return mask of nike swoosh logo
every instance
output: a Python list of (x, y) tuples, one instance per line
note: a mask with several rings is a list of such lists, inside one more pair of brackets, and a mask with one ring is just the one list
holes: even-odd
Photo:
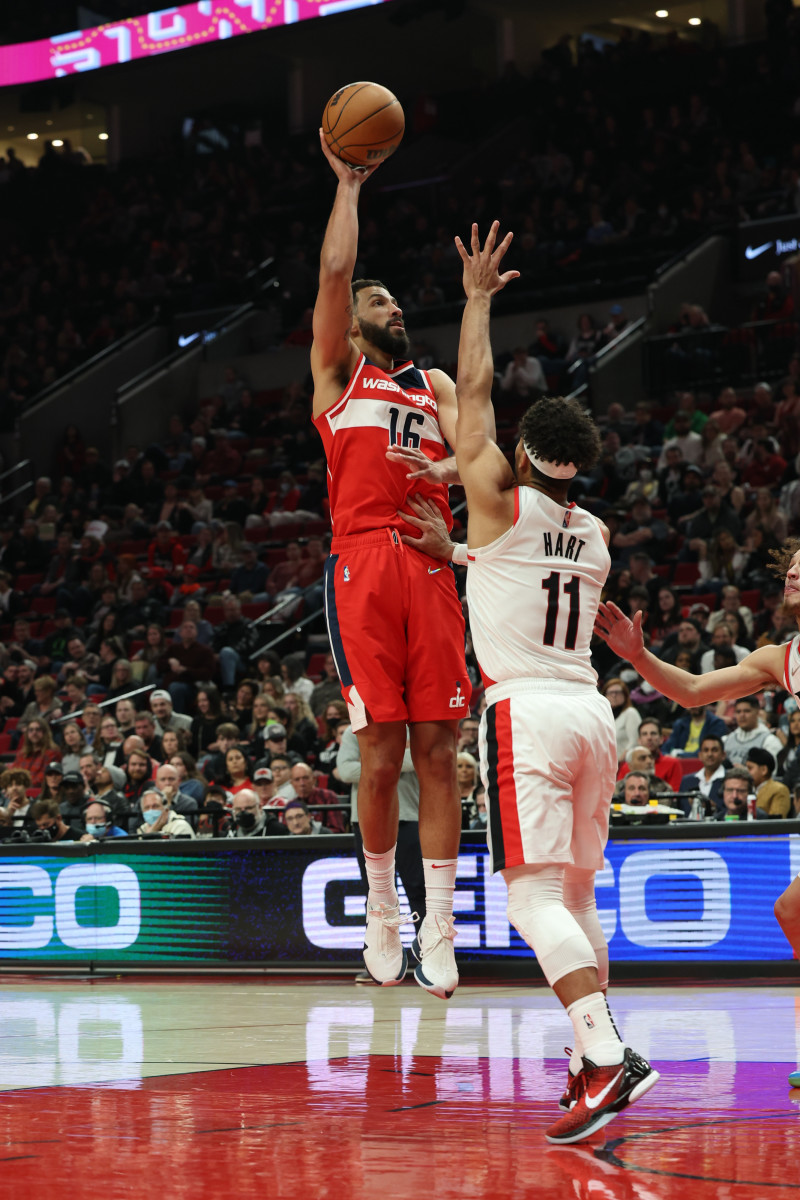
[(433, 869), (443, 869), (447, 867), (452, 864), (438, 864), (432, 863), (431, 865)]
[(585, 1098), (586, 1108), (593, 1109), (599, 1106), (624, 1073), (624, 1065), (617, 1074), (595, 1098), (587, 1093)]
[(178, 337), (178, 344), (181, 349), (189, 345), (197, 339), (201, 335), (198, 333), (193, 333), (193, 334), (184, 336), (183, 334)]
[(444, 569), (445, 568), (436, 568), (434, 569), (430, 567), (428, 567), (428, 574), (431, 575), (435, 574)]
[(757, 258), (773, 245), (772, 241), (760, 245), (762, 246), (754, 248), (748, 246), (745, 251), (745, 257), (749, 260)]

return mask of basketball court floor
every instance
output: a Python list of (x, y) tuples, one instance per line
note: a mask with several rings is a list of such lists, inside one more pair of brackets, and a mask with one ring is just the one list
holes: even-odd
[(0, 979), (0, 1196), (36, 1200), (158, 1196), (165, 1200), (213, 1197), (384, 1200), (515, 1197), (658, 1200), (670, 1197), (782, 1200), (799, 1192), (800, 1093), (789, 1090), (787, 1076), (800, 1060), (800, 988), (759, 986), (620, 987), (612, 994), (623, 1037), (662, 1071), (662, 1081), (644, 1098), (579, 1147), (549, 1146), (542, 1131), (558, 1117), (557, 1103), (565, 1081), (570, 1024), (546, 988), (467, 982), (444, 1004), (409, 982), (389, 989), (355, 987), (351, 979), (253, 977), (5, 977)]

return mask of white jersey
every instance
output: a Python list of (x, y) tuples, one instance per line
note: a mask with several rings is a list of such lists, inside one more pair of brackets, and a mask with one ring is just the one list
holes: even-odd
[(793, 637), (786, 647), (784, 666), (784, 680), (787, 691), (800, 701), (800, 634)]
[(596, 686), (597, 676), (590, 663), (590, 644), (602, 590), (610, 570), (610, 557), (597, 518), (572, 503), (566, 508), (533, 487), (516, 487), (514, 525), (490, 545), (468, 551), (467, 592), (470, 625), (476, 656), (487, 687), (500, 682), (530, 678), (569, 681)]

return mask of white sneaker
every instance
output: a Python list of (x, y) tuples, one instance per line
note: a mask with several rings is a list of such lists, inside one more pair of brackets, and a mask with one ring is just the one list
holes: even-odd
[(401, 983), (407, 971), (406, 953), (400, 938), (399, 927), (411, 919), (408, 914), (400, 915), (399, 903), (392, 906), (381, 903), (373, 906), (368, 900), (363, 956), (368, 973), (377, 984), (389, 986)]
[(426, 915), (418, 937), (414, 941), (412, 949), (420, 964), (415, 969), (415, 978), (417, 983), (439, 999), (450, 999), (458, 984), (459, 976), (455, 960), (453, 943), (456, 933), (453, 916), (444, 916), (438, 913)]

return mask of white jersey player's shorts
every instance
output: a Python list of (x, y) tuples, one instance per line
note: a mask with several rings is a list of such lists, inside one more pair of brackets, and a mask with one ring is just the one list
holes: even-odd
[(615, 729), (610, 704), (595, 688), (582, 683), (544, 679), (523, 679), (492, 685), (486, 690), (487, 707), (482, 717), (479, 736), (481, 768), (488, 810), (488, 841), (493, 871), (524, 864), (571, 864), (584, 870), (602, 870), (609, 823), (609, 812), (617, 768)]

